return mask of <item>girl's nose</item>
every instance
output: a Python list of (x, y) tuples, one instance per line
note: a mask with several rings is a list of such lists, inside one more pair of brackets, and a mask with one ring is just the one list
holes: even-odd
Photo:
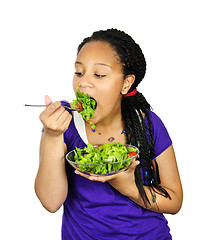
[(82, 76), (80, 79), (79, 83), (79, 87), (84, 87), (82, 88), (88, 87), (92, 87), (93, 85), (91, 78), (87, 76)]

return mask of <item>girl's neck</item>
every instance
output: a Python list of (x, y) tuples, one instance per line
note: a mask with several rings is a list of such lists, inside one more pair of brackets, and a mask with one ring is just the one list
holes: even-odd
[(88, 140), (91, 144), (99, 145), (102, 144), (109, 142), (108, 139), (112, 137), (115, 138), (116, 143), (118, 141), (122, 143), (123, 144), (125, 144), (125, 133), (124, 135), (123, 133), (121, 137), (121, 132), (124, 130), (124, 127), (122, 119), (121, 111), (117, 111), (116, 113), (110, 115), (106, 118), (100, 121), (95, 124), (95, 130), (94, 132), (87, 121), (85, 124), (86, 128), (86, 132)]
[(95, 124), (96, 128), (97, 129), (101, 129), (101, 131), (110, 132), (108, 131), (113, 131), (115, 128), (115, 130), (121, 128), (123, 128), (123, 124), (122, 120), (121, 109), (116, 110), (118, 111), (113, 111), (109, 116), (104, 119), (103, 119)]

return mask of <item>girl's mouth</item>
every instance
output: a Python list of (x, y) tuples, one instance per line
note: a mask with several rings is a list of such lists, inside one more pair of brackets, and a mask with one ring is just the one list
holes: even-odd
[(92, 97), (89, 98), (95, 101), (95, 111), (97, 107), (97, 101)]

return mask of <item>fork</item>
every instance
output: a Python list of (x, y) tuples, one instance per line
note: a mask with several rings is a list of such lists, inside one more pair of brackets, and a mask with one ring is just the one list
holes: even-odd
[[(33, 107), (47, 107), (47, 105), (36, 105), (28, 104), (24, 104), (24, 106)], [(83, 109), (77, 109), (71, 108), (67, 106), (63, 105), (60, 105), (63, 107), (68, 109), (66, 110), (75, 111), (79, 111)]]

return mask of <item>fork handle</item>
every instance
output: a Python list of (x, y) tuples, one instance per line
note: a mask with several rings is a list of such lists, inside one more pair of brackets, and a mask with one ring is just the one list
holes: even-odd
[[(24, 106), (35, 107), (47, 107), (47, 105), (44, 105), (40, 104), (38, 105), (34, 104), (36, 105), (28, 104), (24, 104)], [(82, 109), (74, 109), (64, 105), (60, 105), (65, 108), (66, 108), (71, 111), (79, 111)]]
[(48, 105), (36, 105), (24, 104), (24, 106), (35, 107), (46, 107)]

